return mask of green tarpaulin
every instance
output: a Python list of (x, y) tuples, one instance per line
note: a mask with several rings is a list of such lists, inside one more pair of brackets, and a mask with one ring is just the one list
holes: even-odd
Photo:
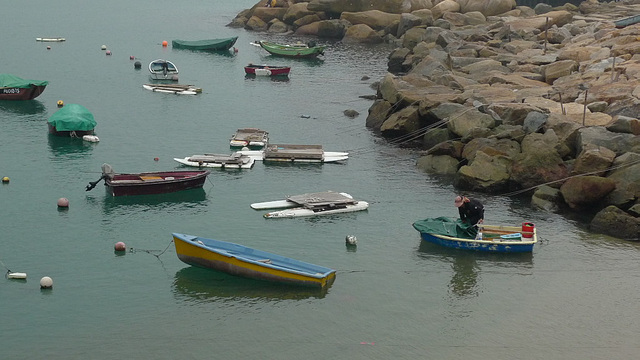
[(28, 88), (32, 85), (39, 86), (44, 86), (48, 85), (48, 81), (23, 79), (17, 76), (9, 74), (0, 74), (0, 87), (23, 88)]
[(429, 218), (417, 221), (413, 224), (414, 228), (422, 233), (436, 234), (459, 238), (474, 239), (477, 232), (477, 227), (474, 225), (463, 224), (461, 220), (445, 217), (438, 217), (436, 218)]
[(55, 127), (57, 131), (88, 131), (94, 129), (97, 124), (92, 113), (82, 105), (74, 104), (67, 104), (51, 116), (48, 121), (51, 125)]

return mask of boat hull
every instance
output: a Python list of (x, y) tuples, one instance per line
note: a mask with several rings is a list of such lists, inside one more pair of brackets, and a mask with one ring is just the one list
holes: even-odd
[(32, 85), (28, 88), (8, 87), (4, 87), (0, 88), (0, 100), (29, 100), (33, 99), (37, 97), (44, 92), (46, 86), (38, 86)]
[(183, 86), (177, 87), (178, 86), (165, 85), (145, 84), (142, 88), (155, 92), (168, 93), (180, 95), (196, 95), (201, 92), (201, 89), (194, 87)]
[(324, 53), (325, 46), (319, 46), (309, 47), (305, 45), (298, 46), (294, 45), (287, 45), (268, 42), (260, 41), (259, 45), (268, 52), (273, 55), (286, 57), (301, 58), (314, 58)]
[(113, 196), (150, 195), (157, 194), (170, 193), (184, 190), (203, 187), (204, 182), (211, 171), (177, 171), (173, 172), (153, 172), (134, 174), (115, 174), (105, 180), (105, 184)]
[(264, 76), (285, 76), (289, 75), (290, 71), (290, 67), (280, 66), (256, 65), (249, 65), (244, 67), (245, 73), (249, 75)]
[[(420, 232), (422, 240), (449, 248), (486, 252), (507, 253), (515, 253), (532, 252), (535, 244), (537, 243), (537, 233), (535, 228), (531, 234), (531, 237), (513, 236), (513, 235), (521, 232), (522, 228), (509, 226), (485, 225), (482, 226), (484, 234), (483, 240), (470, 239), (425, 232), (420, 227), (417, 223), (412, 224), (416, 230)], [(507, 234), (507, 236), (502, 237), (498, 234)], [(492, 233), (498, 235), (491, 237)]]
[(204, 40), (196, 40), (192, 41), (186, 40), (172, 40), (172, 46), (174, 48), (205, 51), (218, 51), (229, 50), (236, 42), (238, 37), (233, 37), (229, 38), (216, 39)]
[(94, 129), (88, 130), (79, 130), (63, 131), (59, 131), (55, 129), (57, 128), (49, 123), (48, 124), (48, 132), (53, 135), (63, 137), (76, 137), (81, 138), (86, 135), (93, 135), (94, 133)]
[(303, 217), (325, 215), (353, 212), (366, 210), (370, 205), (364, 201), (359, 201), (354, 204), (350, 204), (342, 206), (331, 207), (310, 209), (302, 207), (288, 209), (266, 213), (262, 216), (269, 219), (274, 218), (282, 218)]
[(178, 81), (178, 75), (179, 71), (177, 67), (172, 62), (165, 60), (161, 59), (157, 59), (149, 63), (148, 67), (150, 74), (150, 78), (156, 80), (161, 80)]
[(193, 161), (191, 157), (186, 157), (184, 158), (174, 158), (174, 161), (187, 166), (202, 168), (203, 167), (213, 168), (230, 169), (248, 169), (252, 168), (255, 163), (254, 159), (246, 156), (246, 161), (226, 161), (222, 160), (218, 161)]
[(325, 288), (330, 285), (335, 278), (335, 270), (255, 249), (232, 243), (181, 234), (174, 233), (173, 237), (177, 255), (179, 259), (189, 265), (215, 270), (236, 276), (300, 286)]

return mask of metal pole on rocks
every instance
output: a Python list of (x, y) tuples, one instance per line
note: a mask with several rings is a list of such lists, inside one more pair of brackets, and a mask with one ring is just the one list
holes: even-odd
[(588, 89), (585, 89), (584, 107), (583, 108), (583, 126), (585, 126), (586, 112), (587, 105)]
[(612, 76), (611, 74), (611, 80), (613, 83), (614, 79), (615, 69), (615, 64), (616, 56), (613, 56), (613, 59), (611, 72)]
[(545, 38), (544, 49), (544, 53), (545, 55), (547, 51), (548, 33), (548, 29), (549, 17), (546, 17), (545, 32)]

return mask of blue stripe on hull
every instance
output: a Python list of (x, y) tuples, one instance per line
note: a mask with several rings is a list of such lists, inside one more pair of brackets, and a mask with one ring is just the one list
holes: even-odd
[(425, 233), (421, 233), (421, 237), (425, 241), (447, 247), (451, 248), (487, 252), (513, 253), (520, 252), (532, 252), (533, 248), (533, 244), (518, 244), (514, 242), (495, 243), (470, 241), (451, 240), (442, 238)]

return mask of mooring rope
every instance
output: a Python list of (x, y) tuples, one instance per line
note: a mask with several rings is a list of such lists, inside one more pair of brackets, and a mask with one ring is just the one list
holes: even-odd
[[(142, 249), (130, 248), (129, 252), (134, 253), (138, 251), (140, 251), (145, 252), (157, 257), (158, 258), (166, 252), (173, 242), (173, 240), (170, 241), (170, 242), (164, 250), (152, 250)], [(159, 254), (155, 254), (154, 252), (158, 252), (161, 251)]]

